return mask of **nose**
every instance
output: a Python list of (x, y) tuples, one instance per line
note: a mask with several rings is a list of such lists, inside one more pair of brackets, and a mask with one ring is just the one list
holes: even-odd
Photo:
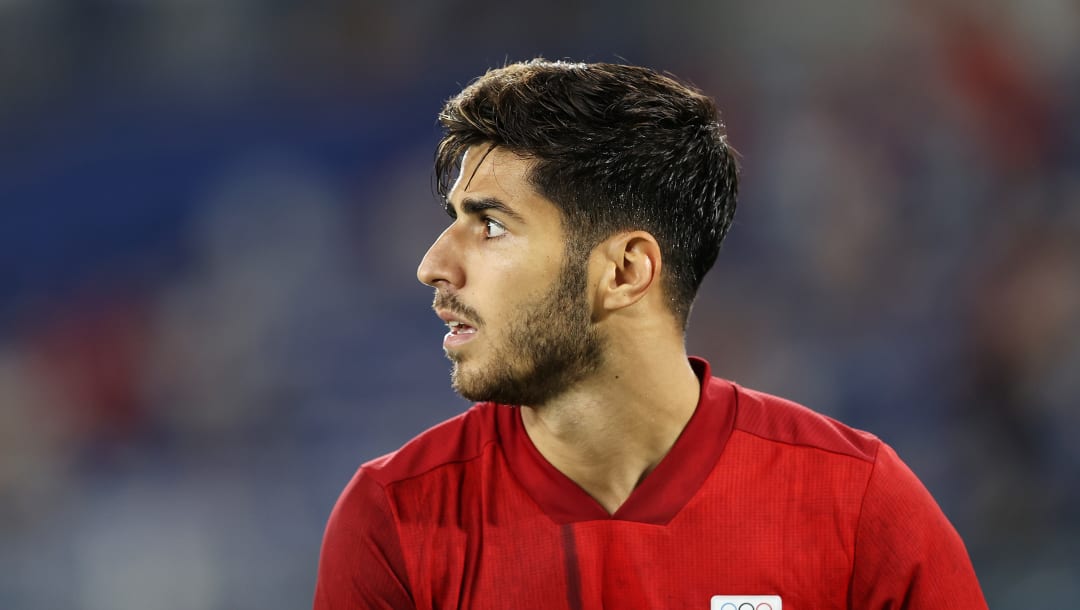
[(454, 245), (453, 234), (454, 225), (451, 225), (438, 237), (425, 254), (417, 270), (417, 278), (422, 283), (436, 288), (449, 286), (457, 288), (462, 286), (464, 279), (464, 275), (458, 259), (458, 252)]

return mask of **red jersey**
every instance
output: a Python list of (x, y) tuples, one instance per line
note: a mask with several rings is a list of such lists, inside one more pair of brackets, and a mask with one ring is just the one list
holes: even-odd
[(427, 431), (396, 452), (363, 465), (341, 495), (329, 519), (322, 548), (314, 604), (315, 610), (379, 609), (637, 609), (788, 610), (938, 608), (963, 609), (987, 608), (963, 543), (923, 485), (887, 444), (797, 404), (711, 377), (708, 363), (695, 359), (691, 362), (703, 383), (697, 410), (669, 452), (613, 515), (543, 458), (525, 432), (519, 408), (483, 403)]

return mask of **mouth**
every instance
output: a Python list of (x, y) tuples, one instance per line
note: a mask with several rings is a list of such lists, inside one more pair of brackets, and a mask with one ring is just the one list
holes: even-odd
[(477, 328), (458, 318), (449, 312), (439, 311), (438, 316), (445, 321), (449, 330), (444, 337), (443, 342), (444, 349), (449, 350), (461, 347), (473, 339), (477, 332)]

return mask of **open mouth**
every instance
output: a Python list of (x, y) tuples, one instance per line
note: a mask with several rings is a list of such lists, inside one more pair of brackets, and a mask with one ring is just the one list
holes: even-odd
[(475, 335), (478, 330), (474, 327), (456, 320), (451, 320), (446, 323), (450, 331), (444, 337), (443, 347), (448, 349), (461, 346), (471, 340)]
[(459, 321), (451, 321), (446, 324), (450, 330), (450, 334), (468, 334), (475, 333), (476, 329), (469, 325)]

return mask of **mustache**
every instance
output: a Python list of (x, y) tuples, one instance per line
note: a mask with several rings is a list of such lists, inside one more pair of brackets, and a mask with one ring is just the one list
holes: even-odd
[(455, 295), (448, 293), (436, 291), (432, 306), (434, 310), (443, 309), (467, 319), (473, 326), (478, 327), (482, 326), (484, 322), (476, 310), (466, 305)]

